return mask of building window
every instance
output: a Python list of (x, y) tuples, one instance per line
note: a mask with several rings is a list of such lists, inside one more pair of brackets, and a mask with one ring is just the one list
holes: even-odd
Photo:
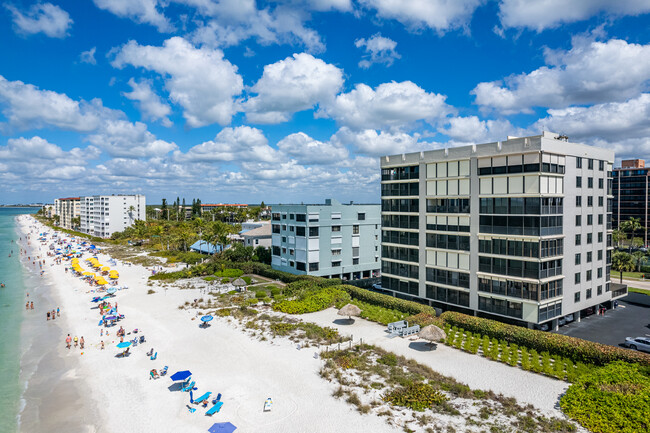
[(589, 251), (588, 253), (587, 251), (586, 259), (587, 263), (591, 263), (592, 262), (593, 252)]
[(603, 268), (597, 268), (597, 278), (602, 278), (603, 274)]
[(576, 205), (577, 207), (581, 207), (582, 205), (582, 196), (576, 196)]
[(291, 267), (295, 267), (295, 263), (294, 261), (290, 261), (289, 264)]
[(287, 249), (288, 248), (284, 247), (282, 249), (282, 254), (286, 254), (287, 253)]
[(586, 299), (590, 299), (592, 296), (592, 289), (587, 289), (586, 292)]
[(578, 253), (576, 254), (575, 255), (575, 265), (580, 265), (581, 263), (581, 255), (582, 254)]
[(353, 247), (352, 250), (352, 256), (354, 257), (358, 257), (360, 253), (360, 247)]
[(588, 183), (587, 187), (589, 188), (593, 188), (593, 177), (588, 177)]
[(574, 294), (574, 302), (580, 302), (580, 292), (578, 292)]
[(594, 215), (591, 214), (587, 215), (587, 225), (593, 225), (593, 216)]
[(598, 234), (598, 242), (601, 243), (603, 242), (603, 234), (604, 233), (600, 232)]
[(340, 232), (341, 230), (341, 226), (339, 225), (335, 225), (337, 226), (332, 226), (332, 232)]
[(280, 256), (281, 252), (280, 252), (281, 250), (279, 246), (272, 246), (272, 255), (276, 256)]
[(286, 219), (287, 215), (286, 214), (282, 214), (282, 219)]
[(340, 249), (332, 249), (331, 252), (332, 256), (337, 256), (341, 255), (342, 250)]
[(590, 158), (589, 160), (588, 158), (588, 168), (589, 170), (593, 170), (594, 162), (594, 160)]
[(588, 196), (587, 199), (587, 206), (589, 207), (593, 207), (593, 196)]
[(602, 295), (603, 291), (603, 287), (604, 286), (600, 285), (598, 286), (597, 287), (597, 296)]
[(603, 256), (603, 252), (602, 250), (598, 250), (597, 255), (597, 260), (602, 260)]
[(598, 185), (599, 189), (604, 189), (604, 179), (600, 178), (598, 180)]
[(600, 214), (598, 216), (598, 225), (602, 225), (603, 223), (603, 216), (604, 215)]
[(580, 157), (576, 157), (576, 168), (582, 168), (582, 158)]
[(582, 178), (581, 176), (577, 176), (576, 179), (576, 186), (577, 188), (581, 188), (582, 186)]
[(291, 255), (295, 255), (295, 253), (294, 249), (289, 249), (289, 254)]
[(575, 225), (577, 226), (581, 226), (581, 215), (576, 215), (575, 218)]
[(600, 171), (604, 171), (604, 161), (600, 160), (599, 163), (599, 169)]
[(289, 230), (290, 232), (294, 232), (295, 228), (295, 226), (289, 226)]
[(599, 198), (598, 196), (598, 205), (599, 207), (603, 207), (604, 203), (604, 199), (601, 195)]
[(575, 244), (576, 246), (581, 245), (581, 234), (576, 234), (575, 237)]
[(296, 221), (299, 222), (306, 222), (306, 214), (296, 214)]
[(303, 262), (296, 262), (296, 269), (299, 271), (305, 271), (306, 269), (306, 264)]
[(309, 227), (309, 237), (318, 237), (319, 235), (319, 227)]
[(353, 225), (353, 234), (359, 234), (359, 225)]
[(290, 218), (288, 219), (293, 220), (295, 219), (295, 214), (290, 214)]
[(296, 229), (296, 236), (304, 237), (306, 232), (305, 227), (303, 226), (297, 226)]
[(319, 263), (317, 262), (313, 263), (309, 263), (309, 271), (318, 271), (319, 269)]
[(365, 220), (366, 218), (366, 214), (364, 213), (358, 213), (358, 220), (361, 221)]
[(358, 265), (359, 263), (359, 258), (353, 258), (352, 263), (354, 265)]
[(341, 261), (332, 261), (331, 264), (332, 267), (340, 267), (341, 265)]
[(587, 244), (592, 244), (593, 240), (593, 233), (587, 233)]
[(586, 270), (586, 281), (591, 281), (592, 279), (592, 270), (588, 270), (587, 272)]
[(574, 282), (575, 284), (579, 284), (581, 280), (581, 275), (578, 271), (578, 273), (575, 273), (574, 278)]

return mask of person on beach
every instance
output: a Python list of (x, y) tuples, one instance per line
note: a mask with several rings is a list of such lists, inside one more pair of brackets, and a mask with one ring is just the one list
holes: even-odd
[(49, 322), (50, 318), (50, 314), (51, 314), (49, 311), (45, 314), (47, 314), (47, 319)]
[(101, 344), (101, 350), (104, 350), (105, 346), (104, 347), (104, 342), (102, 339)]
[(30, 309), (33, 310), (34, 308), (34, 304), (32, 300), (30, 303)]
[(30, 309), (29, 308), (29, 300), (26, 304), (26, 310)]
[(60, 317), (60, 309), (58, 306), (56, 312), (57, 312), (57, 316)]
[(70, 334), (68, 334), (65, 341), (66, 341), (66, 346), (69, 350), (71, 346), (71, 344), (70, 346), (71, 342), (71, 338)]
[(55, 316), (56, 318), (55, 314), (55, 310), (52, 310), (52, 320), (55, 320)]
[(75, 336), (74, 339), (74, 347), (76, 348), (78, 344), (78, 337)]
[(84, 346), (85, 342), (83, 337), (82, 335), (79, 342), (80, 344), (80, 349), (84, 349)]

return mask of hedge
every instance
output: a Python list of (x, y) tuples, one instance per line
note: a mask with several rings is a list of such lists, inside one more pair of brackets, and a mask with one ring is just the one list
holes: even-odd
[(349, 285), (342, 285), (340, 287), (347, 291), (353, 299), (357, 299), (361, 301), (380, 306), (386, 308), (400, 311), (407, 314), (416, 315), (422, 313), (426, 313), (433, 316), (437, 315), (433, 307), (415, 302), (402, 299)]
[(348, 303), (350, 300), (350, 295), (340, 287), (332, 287), (324, 288), (316, 292), (308, 294), (304, 298), (295, 300), (288, 300), (277, 302), (273, 305), (273, 310), (283, 312), (289, 314), (304, 314), (323, 310), (332, 306), (338, 303)]
[(488, 319), (470, 316), (460, 313), (448, 311), (443, 313), (440, 317), (445, 323), (492, 338), (502, 340), (532, 349), (571, 359), (574, 362), (580, 362), (602, 366), (618, 360), (650, 366), (650, 355), (638, 352), (606, 345), (568, 336), (529, 329)]

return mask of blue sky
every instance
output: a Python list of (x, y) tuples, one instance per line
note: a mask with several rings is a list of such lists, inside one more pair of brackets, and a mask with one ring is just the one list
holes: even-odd
[(42, 2), (13, 0), (0, 5), (0, 169), (0, 203), (51, 201), (56, 197), (102, 193), (145, 193), (152, 204), (163, 198), (199, 197), (205, 202), (319, 202), (330, 196), (345, 201), (379, 202), (378, 157), (382, 155), (501, 140), (508, 135), (537, 135), (543, 129), (564, 133), (574, 141), (613, 148), (618, 158), (645, 157), (650, 149), (650, 0), (494, 0), (288, 0), (278, 1), (228, 0), (109, 0)]

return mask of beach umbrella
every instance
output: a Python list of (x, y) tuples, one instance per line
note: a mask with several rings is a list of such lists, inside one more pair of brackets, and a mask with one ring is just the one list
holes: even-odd
[(99, 285), (106, 285), (109, 283), (103, 278), (101, 278), (96, 281), (96, 283)]
[(119, 343), (115, 346), (118, 348), (126, 348), (130, 346), (131, 345), (131, 341), (126, 341)]
[(202, 317), (201, 316), (201, 321), (205, 322), (209, 322), (209, 321), (213, 320), (213, 316), (209, 315), (207, 315)]
[(193, 374), (188, 370), (183, 370), (185, 371), (181, 371), (177, 372), (170, 376), (170, 380), (177, 381), (184, 380), (191, 376)]
[(107, 267), (102, 267), (101, 270), (104, 271), (110, 271), (110, 267), (106, 266)]
[(442, 329), (435, 325), (428, 325), (423, 328), (419, 331), (418, 336), (432, 343), (436, 341), (439, 341), (446, 338), (446, 333)]
[(344, 316), (348, 316), (348, 319), (352, 320), (350, 316), (360, 316), (361, 313), (361, 309), (357, 306), (353, 304), (347, 304), (342, 308), (338, 311), (338, 315)]
[(87, 276), (94, 276), (94, 274), (90, 272), (87, 271), (82, 273), (84, 274), (82, 275)]
[(216, 423), (211, 427), (207, 430), (211, 433), (231, 433), (233, 432), (238, 428), (229, 422), (223, 422), (221, 423)]

